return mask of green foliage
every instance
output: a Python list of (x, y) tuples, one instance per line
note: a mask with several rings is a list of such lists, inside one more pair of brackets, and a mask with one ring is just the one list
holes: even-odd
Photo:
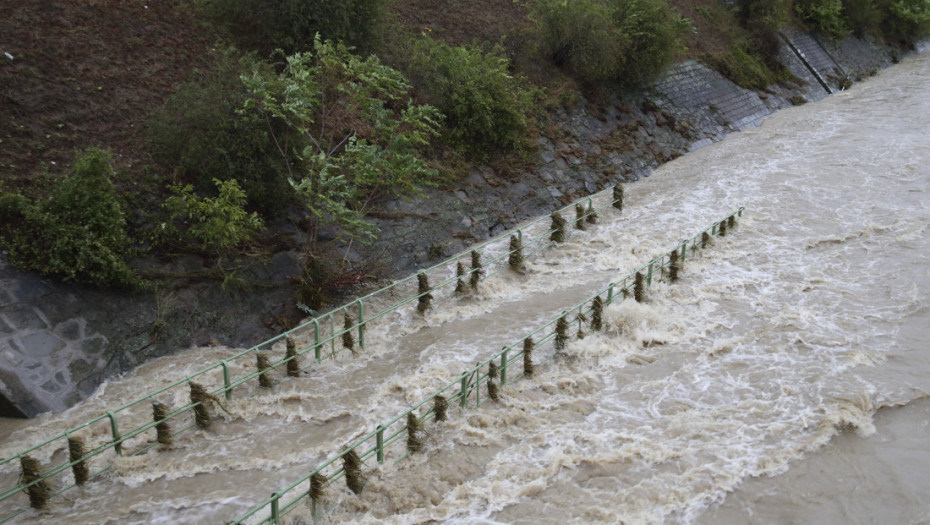
[[(364, 239), (373, 236), (375, 228), (363, 220), (365, 208), (373, 200), (383, 195), (398, 195), (415, 191), (421, 186), (433, 183), (438, 175), (418, 155), (418, 148), (425, 146), (436, 132), (441, 115), (434, 107), (401, 101), (411, 87), (400, 73), (384, 65), (374, 56), (364, 59), (350, 53), (346, 46), (322, 41), (317, 38), (314, 53), (298, 53), (287, 57), (283, 70), (276, 75), (256, 69), (241, 78), (252, 96), (245, 105), (245, 110), (280, 123), (293, 133), (296, 139), (286, 150), (283, 146), (278, 149), (292, 167), (288, 179), (309, 211), (314, 224), (329, 223), (337, 225), (354, 237)], [(273, 136), (277, 145), (283, 143)]]
[(746, 52), (759, 57), (770, 71), (777, 72), (783, 68), (778, 59), (781, 45), (781, 41), (778, 33), (779, 29), (788, 23), (791, 17), (792, 7), (791, 0), (738, 0), (738, 5), (741, 24), (750, 34), (748, 42), (742, 46)]
[(222, 180), (236, 179), (248, 196), (249, 206), (257, 209), (267, 216), (280, 215), (295, 198), (287, 180), (284, 162), (271, 140), (268, 122), (259, 114), (239, 111), (249, 96), (239, 77), (242, 71), (258, 67), (256, 62), (247, 58), (237, 58), (232, 51), (216, 56), (216, 69), (211, 72), (199, 72), (150, 117), (147, 124), (157, 160), (183, 182), (191, 184), (196, 192), (203, 194), (213, 191), (215, 178)]
[(910, 44), (922, 38), (930, 36), (930, 3), (926, 0), (878, 0), (879, 5), (885, 16), (881, 24), (881, 28), (885, 37), (895, 41)]
[(669, 63), (682, 48), (681, 39), (692, 30), (691, 22), (674, 13), (664, 0), (536, 0), (531, 6), (531, 13), (541, 36), (542, 51), (579, 80), (589, 85), (610, 80), (629, 86), (647, 81)]
[(381, 1), (371, 0), (197, 0), (205, 12), (222, 27), (226, 29), (241, 47), (267, 53), (281, 48), (288, 54), (312, 50), (314, 39), (318, 33), (325, 39), (341, 42), (367, 52), (373, 49), (381, 13)]
[(230, 252), (243, 242), (263, 229), (264, 223), (256, 213), (249, 213), (244, 210), (246, 196), (235, 179), (224, 181), (213, 179), (218, 191), (218, 196), (214, 198), (197, 196), (191, 185), (171, 187), (173, 195), (166, 200), (164, 206), (169, 212), (172, 220), (183, 222), (187, 235), (200, 243), (203, 249), (209, 250), (219, 255)]
[(814, 30), (832, 39), (838, 39), (849, 33), (843, 12), (843, 5), (842, 0), (795, 0), (795, 9), (800, 17), (811, 25)]
[(0, 243), (7, 252), (10, 262), (19, 267), (61, 277), (66, 281), (91, 283), (100, 286), (114, 286), (130, 288), (140, 285), (141, 281), (132, 271), (126, 260), (129, 244), (124, 216), (111, 179), (110, 155), (98, 149), (92, 148), (78, 154), (70, 175), (52, 188), (49, 199), (33, 201), (19, 194), (7, 193), (0, 194)]
[(876, 34), (880, 31), (879, 26), (881, 18), (879, 10), (873, 0), (842, 0), (843, 5), (843, 9), (848, 27), (856, 36), (861, 37), (867, 34)]
[(720, 72), (730, 80), (743, 88), (761, 90), (778, 81), (780, 77), (772, 72), (761, 58), (741, 45), (737, 44), (731, 49), (731, 53), (715, 65)]
[(486, 50), (468, 46), (452, 46), (426, 36), (414, 42), (412, 55), (406, 67), (410, 79), (420, 92), (445, 115), (444, 125), (448, 141), (467, 151), (473, 156), (485, 157), (488, 150), (512, 149), (527, 133), (527, 114), (532, 108), (532, 92), (524, 88), (525, 78), (511, 76), (508, 71), (510, 64), (500, 44)]

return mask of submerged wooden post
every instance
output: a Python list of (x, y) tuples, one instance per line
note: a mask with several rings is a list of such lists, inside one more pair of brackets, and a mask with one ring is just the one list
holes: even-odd
[(169, 446), (173, 444), (170, 426), (167, 420), (169, 412), (168, 406), (157, 401), (152, 401), (153, 419), (156, 424), (156, 441), (162, 445)]
[(351, 331), (355, 324), (353, 318), (345, 311), (344, 318), (342, 340), (343, 347), (355, 353), (355, 342)]
[(634, 298), (636, 302), (643, 302), (645, 298), (645, 288), (644, 277), (641, 271), (635, 274), (634, 289)]
[(263, 388), (270, 388), (274, 385), (268, 373), (270, 369), (270, 359), (267, 353), (259, 352), (256, 355), (256, 366), (259, 373), (259, 385)]
[(41, 469), (41, 465), (39, 461), (27, 455), (20, 457), (22, 473), (22, 483), (29, 486), (24, 490), (27, 492), (30, 502), (30, 506), (35, 509), (43, 509), (47, 504), (50, 497), (51, 490), (49, 485), (46, 481), (42, 479)]
[(198, 427), (203, 428), (208, 428), (212, 421), (206, 404), (210, 401), (215, 402), (220, 408), (228, 413), (217, 397), (207, 391), (205, 387), (195, 382), (189, 381), (191, 403), (195, 405), (193, 409), (195, 414), (195, 421)]
[(407, 429), (408, 433), (407, 440), (407, 451), (412, 454), (418, 452), (422, 449), (423, 444), (418, 435), (421, 430), (421, 423), (414, 412), (409, 412), (407, 415)]
[(435, 395), (433, 407), (435, 420), (438, 422), (442, 422), (447, 420), (448, 401), (444, 396), (440, 395)]
[(314, 519), (316, 518), (316, 508), (322, 500), (323, 494), (323, 487), (327, 481), (327, 477), (321, 473), (318, 472), (311, 475), (310, 482), (309, 496), (313, 505), (313, 509), (312, 511)]
[(362, 465), (362, 461), (353, 448), (343, 455), (343, 465), (345, 473), (347, 487), (355, 494), (361, 494), (365, 484), (361, 469)]
[(511, 235), (509, 249), (509, 258), (508, 262), (511, 269), (519, 273), (523, 273), (526, 271), (522, 248), (522, 243), (520, 239), (517, 235)]
[(471, 250), (471, 262), (470, 287), (475, 291), (477, 290), (480, 279), (485, 273), (480, 259), (480, 253), (476, 250)]
[(457, 261), (456, 272), (457, 279), (456, 286), (454, 292), (456, 294), (460, 294), (464, 293), (466, 289), (465, 284), (463, 280), (465, 273), (465, 268), (461, 261)]
[(286, 340), (286, 356), (288, 359), (286, 366), (286, 372), (289, 377), (300, 377), (300, 368), (298, 359), (298, 355), (296, 351), (296, 344), (289, 336)]
[(489, 398), (493, 401), (498, 402), (499, 400), (499, 390), (496, 381), (499, 376), (499, 370), (495, 362), (490, 362), (488, 375), (487, 386)]
[(624, 191), (622, 185), (619, 183), (614, 186), (613, 191), (613, 207), (621, 211), (623, 210), (623, 205)]
[(555, 212), (551, 214), (552, 224), (550, 238), (553, 242), (560, 243), (565, 241), (565, 230), (566, 222), (559, 212)]
[(707, 245), (707, 243), (710, 239), (710, 235), (707, 231), (703, 231), (701, 237), (701, 249), (705, 249)]
[(735, 215), (731, 215), (727, 220), (727, 225), (729, 229), (731, 229), (735, 228), (736, 224), (736, 222)]
[(528, 377), (532, 377), (535, 370), (532, 360), (532, 353), (535, 347), (535, 343), (531, 337), (529, 337), (524, 340), (523, 349), (523, 367), (524, 375)]
[(421, 315), (431, 308), (431, 302), (433, 298), (432, 294), (428, 292), (432, 290), (429, 285), (427, 275), (421, 271), (418, 275), (418, 295), (419, 293), (417, 310)]
[(593, 299), (592, 304), (591, 321), (590, 326), (592, 331), (601, 331), (602, 327), (602, 315), (604, 303), (599, 295)]
[(69, 436), (68, 438), (69, 458), (72, 468), (76, 485), (81, 486), (85, 484), (89, 478), (89, 472), (87, 464), (83, 459), (85, 452), (85, 448), (83, 439)]
[(678, 280), (680, 267), (679, 260), (679, 253), (677, 249), (669, 253), (669, 275), (671, 282), (675, 282)]
[(564, 314), (563, 316), (558, 319), (556, 325), (556, 333), (554, 341), (555, 348), (559, 353), (564, 349), (568, 340), (568, 333), (569, 323)]
[(727, 232), (727, 222), (728, 221), (724, 220), (719, 223), (718, 232), (719, 236), (723, 237), (726, 236)]
[(583, 206), (580, 204), (576, 204), (575, 207), (576, 216), (575, 223), (575, 229), (581, 230), (585, 230), (585, 212)]

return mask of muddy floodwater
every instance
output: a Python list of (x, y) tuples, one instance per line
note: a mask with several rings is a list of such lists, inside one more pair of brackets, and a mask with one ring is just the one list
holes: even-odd
[[(625, 211), (603, 210), (597, 225), (573, 233), (565, 244), (528, 259), (526, 276), (503, 271), (483, 282), (477, 293), (462, 299), (441, 295), (425, 318), (409, 307), (371, 324), (364, 355), (342, 354), (296, 379), (279, 378), (275, 387), (235, 396), (208, 431), (188, 430), (171, 447), (134, 457), (102, 456), (94, 461), (113, 466), (101, 479), (57, 497), (45, 512), (29, 511), (15, 519), (24, 523), (220, 523), (239, 517), (272, 493), (302, 477), (349, 442), (414, 404), (470, 366), (741, 206), (747, 208), (736, 229), (686, 260), (679, 283), (655, 282), (645, 303), (618, 300), (605, 311), (606, 330), (568, 343), (565, 359), (540, 365), (535, 376), (504, 387), (500, 402), (470, 409), (452, 408), (446, 423), (426, 423), (425, 450), (404, 460), (364, 467), (369, 481), (359, 497), (335, 483), (325, 493), (332, 523), (459, 523), (463, 524), (616, 523), (930, 523), (930, 88), (930, 53), (923, 52), (820, 102), (780, 111), (759, 126), (665, 164), (647, 179), (626, 186)], [(232, 348), (196, 348), (145, 364), (132, 374), (105, 384), (93, 397), (64, 413), (46, 416), (0, 433), (2, 458), (231, 354)], [(311, 523), (310, 508), (304, 504), (285, 518), (292, 523)], [(18, 470), (0, 470), (0, 489), (15, 484)], [(0, 514), (28, 501), (22, 494), (0, 504)], [(187, 402), (181, 392), (160, 401), (179, 407)], [(106, 439), (107, 428), (90, 431), (87, 440)], [(38, 455), (45, 463), (64, 453), (60, 450)]]

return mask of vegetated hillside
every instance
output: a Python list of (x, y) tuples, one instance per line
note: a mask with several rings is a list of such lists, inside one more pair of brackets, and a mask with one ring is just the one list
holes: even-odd
[(179, 1), (107, 0), (41, 0), (0, 3), (0, 75), (0, 179), (5, 190), (26, 187), (47, 169), (54, 174), (64, 174), (74, 159), (75, 150), (97, 145), (114, 151), (116, 167), (135, 177), (141, 175), (148, 148), (143, 125), (148, 114), (162, 103), (195, 68), (210, 67), (207, 51), (217, 42), (215, 32), (197, 22), (197, 17)]

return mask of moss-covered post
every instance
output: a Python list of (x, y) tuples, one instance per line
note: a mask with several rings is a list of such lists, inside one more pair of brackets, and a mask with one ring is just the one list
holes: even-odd
[(434, 417), (437, 422), (442, 422), (447, 420), (448, 401), (444, 396), (440, 395), (436, 395), (434, 398), (433, 409), (434, 413)]
[(479, 281), (485, 273), (480, 258), (480, 253), (476, 250), (471, 250), (471, 271), (469, 284), (473, 291), (477, 291)]
[(288, 359), (286, 366), (286, 372), (289, 377), (300, 377), (300, 369), (295, 342), (289, 336), (286, 340), (286, 356)]
[(208, 410), (207, 403), (211, 401), (216, 403), (222, 409), (228, 413), (217, 397), (207, 391), (205, 387), (195, 382), (189, 381), (191, 403), (195, 405), (193, 409), (195, 414), (195, 421), (198, 427), (205, 429), (209, 427), (212, 421)]
[(349, 350), (354, 354), (355, 352), (355, 341), (352, 333), (355, 323), (353, 318), (345, 311), (344, 318), (342, 340), (343, 347)]
[(583, 206), (580, 204), (576, 204), (575, 207), (576, 218), (575, 221), (575, 229), (580, 230), (585, 230), (585, 212)]
[(679, 262), (679, 253), (677, 249), (669, 253), (669, 275), (671, 282), (676, 282), (679, 278), (680, 263)]
[(645, 297), (645, 286), (644, 277), (641, 271), (635, 274), (634, 287), (634, 297), (635, 301), (640, 303), (644, 301)]
[(22, 483), (25, 485), (31, 485), (26, 489), (30, 502), (30, 506), (35, 509), (43, 509), (47, 504), (50, 497), (51, 490), (49, 485), (46, 481), (42, 480), (41, 469), (41, 465), (39, 461), (27, 455), (20, 457), (22, 473)]
[(156, 441), (162, 445), (169, 446), (173, 444), (171, 429), (170, 425), (167, 420), (169, 412), (168, 406), (157, 401), (152, 401), (153, 419), (156, 424)]
[(497, 364), (493, 362), (489, 362), (489, 367), (487, 384), (488, 394), (491, 400), (498, 402), (499, 400), (499, 388), (496, 381), (499, 376), (499, 370)]
[(422, 449), (423, 443), (419, 436), (421, 429), (421, 422), (413, 411), (407, 414), (407, 429), (408, 433), (407, 440), (407, 447), (408, 453), (412, 454), (418, 452)]
[(273, 382), (270, 377), (268, 370), (270, 370), (270, 359), (267, 353), (259, 352), (256, 355), (256, 366), (259, 373), (259, 385), (263, 388), (270, 388), (273, 386)]
[(431, 302), (433, 298), (432, 294), (428, 292), (432, 290), (429, 285), (427, 275), (421, 271), (417, 276), (418, 280), (418, 295), (419, 293), (417, 310), (421, 315), (431, 308)]
[(466, 287), (463, 278), (465, 274), (465, 268), (461, 261), (457, 261), (456, 271), (457, 281), (454, 293), (458, 295), (465, 293)]
[(81, 486), (85, 484), (89, 478), (89, 470), (87, 465), (83, 458), (85, 454), (85, 448), (83, 439), (69, 436), (67, 440), (69, 451), (69, 462), (72, 463), (72, 469), (76, 485)]
[(623, 186), (618, 182), (613, 189), (613, 207), (621, 211), (622, 211), (623, 207), (623, 203), (624, 193)]
[(522, 243), (518, 235), (511, 235), (509, 249), (509, 258), (508, 262), (511, 269), (522, 274), (526, 271), (525, 263), (523, 253)]
[(527, 337), (524, 341), (523, 346), (523, 369), (525, 377), (532, 377), (535, 371), (535, 368), (532, 359), (532, 354), (535, 347), (535, 343), (531, 337)]
[(355, 450), (351, 449), (342, 456), (347, 486), (356, 495), (361, 494), (365, 484), (365, 481), (362, 475), (362, 461)]
[(718, 230), (718, 235), (722, 237), (725, 237), (727, 233), (727, 222), (728, 221), (724, 220), (719, 223)]
[(710, 235), (707, 231), (703, 231), (701, 237), (701, 249), (706, 249), (707, 244), (710, 239)]
[(568, 339), (568, 334), (569, 324), (565, 315), (564, 315), (558, 319), (556, 325), (556, 333), (554, 341), (554, 346), (558, 353), (565, 349)]
[(602, 315), (604, 306), (604, 302), (599, 295), (593, 299), (592, 304), (591, 319), (590, 326), (592, 331), (602, 331)]
[(736, 227), (736, 222), (735, 215), (730, 215), (727, 220), (727, 224), (728, 228), (732, 230)]
[(311, 475), (310, 482), (309, 496), (311, 500), (313, 508), (312, 513), (315, 520), (316, 517), (316, 507), (322, 502), (323, 492), (323, 487), (327, 481), (327, 477), (321, 473), (318, 472)]
[(553, 212), (551, 216), (552, 223), (551, 228), (552, 232), (550, 235), (550, 240), (557, 243), (561, 243), (565, 241), (565, 232), (566, 222), (559, 212)]

